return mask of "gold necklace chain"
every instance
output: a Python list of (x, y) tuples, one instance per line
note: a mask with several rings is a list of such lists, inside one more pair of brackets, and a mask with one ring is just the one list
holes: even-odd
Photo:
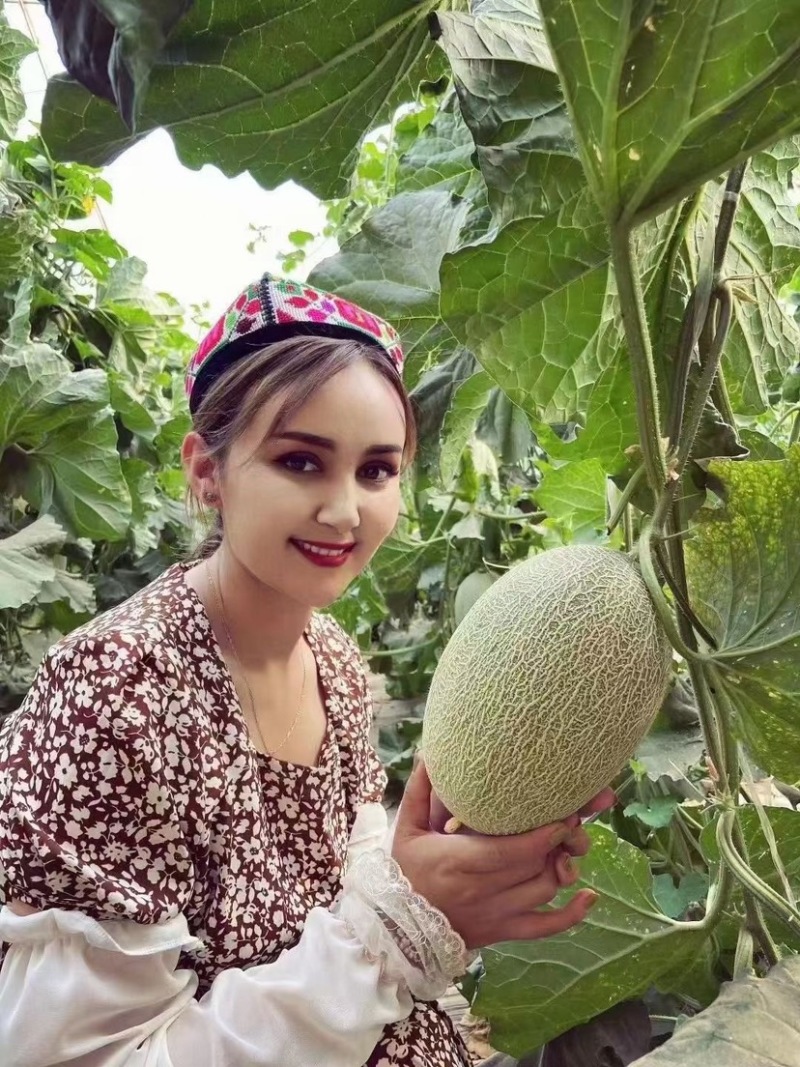
[(301, 715), (306, 682), (306, 657), (303, 655), (303, 678), (298, 711), (288, 733), (278, 747), (271, 751), (267, 748), (255, 709), (255, 703), (252, 690), (235, 647), (228, 623), (221, 592), (212, 572), (210, 560), (206, 560), (206, 568), (209, 581), (219, 606), (224, 629), (239, 672), (245, 683), (250, 701), (251, 714), (255, 723), (264, 750), (267, 755), (273, 756), (282, 749), (292, 735)]

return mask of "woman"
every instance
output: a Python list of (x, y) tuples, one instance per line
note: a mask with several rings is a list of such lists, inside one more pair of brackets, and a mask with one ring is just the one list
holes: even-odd
[[(369, 740), (370, 696), (357, 648), (331, 617), (315, 612), (336, 600), (390, 534), (400, 513), (400, 473), (415, 454), (414, 416), (401, 381), (403, 354), (394, 329), (358, 307), (307, 286), (266, 276), (239, 296), (197, 351), (186, 376), (193, 427), (182, 445), (183, 465), (193, 499), (216, 512), (215, 530), (194, 559), (175, 564), (142, 591), (62, 639), (47, 653), (24, 704), (0, 728), (0, 942), (6, 943), (0, 978), (0, 1063), (5, 1067), (68, 1063), (96, 1067), (188, 1067), (242, 1065), (353, 1067), (463, 1067), (470, 1059), (449, 1020), (435, 1002), (480, 946), (501, 940), (546, 936), (582, 921), (595, 895), (582, 890), (561, 910), (536, 911), (576, 877), (568, 859), (589, 847), (579, 817), (503, 840), (438, 833), (429, 820), (442, 817), (420, 761), (411, 778), (391, 838), (381, 802), (386, 778)], [(614, 799), (607, 790), (589, 808), (598, 811)]]

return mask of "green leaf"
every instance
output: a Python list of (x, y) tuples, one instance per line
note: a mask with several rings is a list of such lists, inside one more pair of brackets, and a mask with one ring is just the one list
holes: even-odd
[(672, 3), (607, 4), (598, 0), (541, 0), (540, 7), (580, 146), (583, 163), (596, 198), (610, 221), (635, 222), (656, 214), (757, 151), (794, 134), (800, 127), (800, 84), (795, 74), (800, 54), (800, 11), (795, 4), (764, 0), (735, 0), (723, 5), (697, 0), (678, 0)]
[(800, 446), (794, 446), (782, 461), (747, 461), (713, 460), (708, 465), (709, 473), (718, 479), (726, 499), (723, 507), (702, 509), (695, 517), (693, 536), (686, 544), (686, 563), (692, 605), (719, 645), (713, 657), (720, 667), (720, 683), (735, 708), (736, 726), (761, 767), (788, 781), (796, 780), (800, 757), (800, 545), (798, 538), (797, 501), (800, 497)]
[(709, 879), (707, 875), (696, 872), (691, 872), (678, 880), (677, 887), (674, 883), (672, 875), (668, 874), (657, 875), (654, 879), (654, 896), (663, 913), (675, 919), (679, 919), (683, 916), (690, 905), (699, 903), (705, 905), (709, 884)]
[(4, 13), (0, 9), (0, 135), (7, 140), (13, 139), (18, 125), (25, 113), (25, 101), (19, 81), (18, 70), (23, 59), (36, 51), (36, 47), (29, 38), (20, 32), (9, 27)]
[(564, 464), (560, 466), (542, 465), (543, 474), (541, 482), (536, 491), (536, 503), (549, 515), (546, 524), (559, 531), (563, 540), (568, 541), (601, 543), (608, 542), (607, 523), (607, 479), (603, 465), (598, 459), (584, 459)]
[(19, 446), (22, 471), (20, 476), (27, 499), (40, 511), (52, 510), (73, 536), (115, 541), (124, 537), (130, 521), (130, 498), (121, 469), (106, 376), (100, 369), (71, 372), (68, 362), (46, 345), (31, 343), (7, 350), (0, 365), (0, 453), (11, 444)]
[(624, 816), (637, 818), (646, 825), (655, 828), (662, 828), (669, 825), (676, 809), (680, 803), (678, 798), (670, 796), (654, 797), (645, 802), (636, 801), (626, 806), (624, 810)]
[[(703, 944), (704, 935), (696, 930), (687, 930), (661, 913), (654, 899), (646, 856), (605, 828), (594, 824), (589, 830), (593, 843), (590, 853), (580, 861), (581, 875), (576, 887), (591, 887), (601, 896), (583, 923), (562, 934), (535, 941), (503, 943), (482, 951), (486, 972), (480, 983), (471, 1011), (490, 1020), (493, 1046), (518, 1057), (620, 1002), (640, 995), (658, 980), (659, 975), (690, 961)], [(574, 890), (563, 891), (553, 903), (561, 905)]]
[(468, 204), (445, 188), (433, 188), (415, 193), (402, 193), (371, 214), (358, 234), (345, 243), (339, 253), (321, 262), (309, 275), (309, 283), (354, 301), (391, 321), (401, 334), (407, 355), (415, 354), (417, 365), (433, 351), (448, 355), (457, 345), (439, 315), (439, 274), (443, 256), (455, 248), (468, 210)]
[(771, 407), (770, 393), (779, 391), (786, 373), (796, 360), (800, 344), (800, 327), (788, 308), (776, 299), (776, 290), (790, 277), (800, 258), (800, 232), (792, 176), (800, 162), (800, 138), (795, 137), (753, 157), (746, 170), (735, 223), (725, 263), (725, 274), (730, 277), (734, 299), (734, 315), (724, 351), (723, 368), (732, 405), (738, 414), (757, 414)]
[(477, 160), (489, 191), (489, 202), (496, 225), (502, 226), (518, 217), (541, 217), (549, 214), (586, 185), (563, 95), (539, 16), (530, 5), (514, 7), (492, 0), (473, 15), (440, 13), (437, 17), (442, 31), (440, 42), (448, 57), (458, 87), (461, 111), (477, 146)]
[(485, 371), (479, 371), (460, 385), (454, 393), (451, 405), (445, 419), (442, 432), (443, 440), (440, 455), (440, 476), (445, 487), (450, 487), (458, 473), (461, 456), (475, 428), (476, 423), (484, 410), (493, 387), (493, 381)]
[(164, 44), (170, 31), (191, 6), (194, 0), (139, 0), (135, 4), (122, 0), (75, 0), (67, 5), (51, 5), (48, 11), (58, 40), (60, 53), (69, 72), (90, 90), (116, 103), (125, 122), (131, 127), (134, 123), (147, 88), (151, 68)]
[(415, 140), (411, 146), (398, 160), (395, 182), (396, 194), (434, 188), (447, 189), (463, 198), (467, 204), (467, 213), (462, 226), (459, 243), (476, 240), (485, 235), (491, 220), (488, 206), (486, 185), (480, 172), (475, 167), (473, 161), (475, 145), (462, 116), (457, 97), (453, 93), (443, 104), (432, 121)]
[(55, 578), (56, 568), (50, 556), (62, 546), (67, 534), (51, 515), (46, 515), (39, 518), (19, 532), (0, 540), (0, 609), (17, 609), (36, 600), (47, 583)]
[[(171, 132), (180, 161), (194, 169), (211, 162), (229, 176), (249, 171), (258, 182), (271, 189), (292, 178), (323, 199), (345, 194), (363, 134), (389, 118), (397, 105), (413, 98), (419, 82), (438, 75), (442, 64), (428, 33), (427, 18), (433, 3), (414, 0), (353, 0), (342, 17), (333, 17), (328, 0), (312, 0), (300, 6), (277, 0), (258, 0), (237, 6), (197, 0), (191, 11), (175, 28), (157, 58), (136, 129), (139, 136), (160, 125)], [(56, 157), (100, 165), (110, 162), (134, 142), (114, 108), (68, 78), (56, 77), (49, 83), (43, 114), (43, 136)]]
[(636, 1067), (709, 1067), (719, 1065), (732, 1067), (800, 1067), (800, 957), (791, 957), (774, 966), (765, 978), (749, 977), (724, 985), (715, 1003), (697, 1016), (680, 1026), (666, 1044), (636, 1061)]
[(419, 191), (443, 185), (462, 196), (476, 172), (472, 160), (475, 148), (471, 134), (465, 122), (456, 95), (452, 94), (437, 112), (435, 118), (415, 139), (409, 149), (402, 154), (398, 160), (396, 176), (396, 189), (398, 193)]
[(598, 361), (596, 339), (605, 301), (608, 256), (607, 233), (587, 195), (580, 193), (557, 211), (539, 220), (521, 219), (507, 225), (493, 242), (470, 246), (443, 258), (441, 314), (458, 339), (469, 348), (513, 402), (542, 422), (571, 422), (603, 368)]
[(705, 742), (701, 727), (695, 727), (679, 730), (651, 731), (642, 741), (636, 751), (635, 757), (645, 768), (648, 777), (655, 781), (664, 776), (676, 781), (685, 780), (687, 768), (699, 765), (705, 750)]

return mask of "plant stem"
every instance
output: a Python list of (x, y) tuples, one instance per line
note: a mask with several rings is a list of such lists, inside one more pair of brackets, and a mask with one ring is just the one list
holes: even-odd
[(629, 502), (639, 483), (646, 472), (644, 465), (642, 463), (634, 472), (621, 492), (613, 513), (607, 524), (607, 532), (610, 535), (624, 516)]
[(800, 412), (799, 410), (795, 417), (790, 434), (788, 445), (790, 447), (796, 443), (800, 437)]
[(729, 286), (722, 282), (715, 291), (709, 311), (712, 315), (715, 304), (719, 303), (719, 319), (701, 375), (696, 387), (688, 415), (680, 427), (680, 437), (677, 443), (677, 455), (671, 475), (672, 479), (661, 494), (654, 513), (653, 523), (656, 530), (662, 529), (693, 447), (701, 422), (710, 391), (716, 376), (730, 325), (732, 313), (732, 299)]
[(721, 812), (717, 826), (717, 840), (723, 861), (730, 869), (735, 878), (761, 902), (780, 919), (784, 922), (795, 935), (800, 935), (800, 912), (790, 905), (751, 869), (736, 848), (732, 838), (733, 828), (736, 821), (736, 812), (733, 807)]
[(668, 480), (661, 438), (661, 425), (656, 377), (651, 344), (646, 322), (646, 314), (640, 280), (634, 266), (630, 229), (619, 224), (611, 227), (611, 250), (624, 327), (629, 349), (629, 360), (635, 393), (641, 448), (648, 480), (654, 493), (659, 496)]

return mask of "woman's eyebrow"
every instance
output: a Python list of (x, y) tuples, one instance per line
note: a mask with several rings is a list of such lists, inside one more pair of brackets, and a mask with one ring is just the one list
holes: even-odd
[[(333, 451), (337, 450), (334, 440), (314, 434), (301, 431), (285, 431), (272, 436), (273, 440), (286, 439), (295, 440)], [(376, 444), (366, 449), (364, 454), (402, 454), (403, 446), (392, 444)]]

